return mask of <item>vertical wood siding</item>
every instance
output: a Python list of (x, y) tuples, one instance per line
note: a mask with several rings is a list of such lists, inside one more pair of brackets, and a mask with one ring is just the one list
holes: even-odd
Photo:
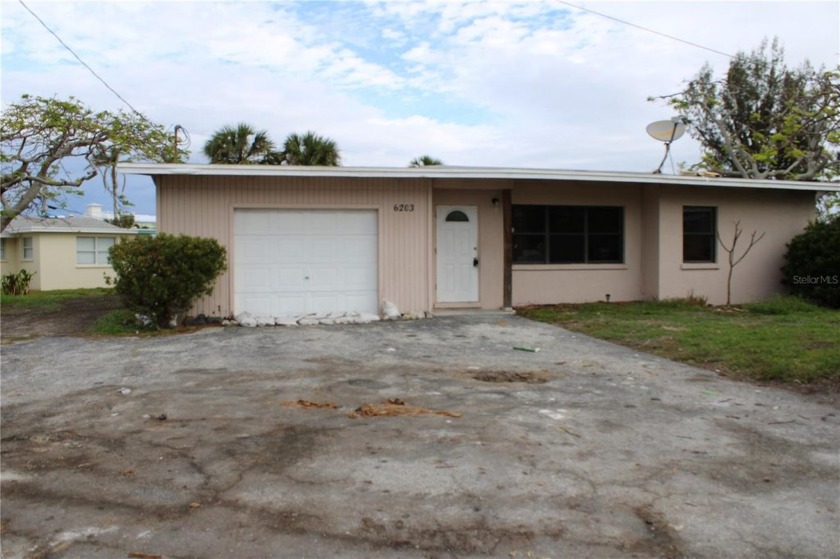
[(160, 176), (158, 180), (158, 228), (159, 232), (216, 238), (228, 251), (228, 271), (218, 279), (211, 295), (194, 304), (193, 313), (220, 316), (233, 315), (233, 268), (236, 256), (233, 252), (233, 214), (236, 208), (325, 209), (374, 209), (378, 211), (379, 265), (379, 299), (393, 301), (403, 313), (431, 309), (428, 261), (431, 218), (429, 200), (430, 183), (426, 181), (391, 179), (357, 178), (269, 177), (218, 177)]

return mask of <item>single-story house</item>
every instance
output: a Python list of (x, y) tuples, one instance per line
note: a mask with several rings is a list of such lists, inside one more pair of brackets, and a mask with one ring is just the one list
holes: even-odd
[(105, 274), (115, 275), (109, 262), (108, 249), (122, 239), (133, 237), (138, 230), (122, 229), (101, 220), (83, 216), (53, 217), (43, 218), (39, 217), (17, 216), (0, 235), (0, 268), (2, 275), (15, 274), (24, 269), (34, 274), (30, 285), (30, 289), (42, 291), (64, 289), (106, 287)]
[(394, 302), (401, 312), (420, 312), (452, 307), (494, 309), (536, 304), (702, 297), (712, 304), (725, 303), (729, 260), (716, 235), (731, 244), (736, 221), (744, 231), (735, 253), (745, 249), (753, 230), (766, 235), (735, 270), (732, 288), (734, 302), (758, 300), (782, 290), (780, 270), (787, 243), (815, 217), (815, 193), (840, 190), (836, 184), (718, 178), (637, 173), (465, 167), (375, 168), (164, 164), (120, 164), (121, 173), (151, 176), (156, 185), (159, 232), (216, 238), (228, 250), (228, 271), (217, 280), (213, 293), (197, 302), (193, 312), (226, 317), (247, 311), (257, 316), (276, 317), (342, 311), (377, 312), (382, 301)]

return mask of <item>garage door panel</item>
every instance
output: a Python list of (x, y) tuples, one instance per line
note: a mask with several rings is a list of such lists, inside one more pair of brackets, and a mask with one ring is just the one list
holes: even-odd
[(277, 293), (274, 298), (274, 303), (272, 315), (277, 317), (288, 316), (297, 316), (306, 314), (306, 295), (298, 293)]
[(234, 248), (235, 312), (249, 311), (260, 316), (284, 316), (317, 313), (358, 311), (375, 313), (378, 305), (378, 260), (377, 213), (372, 210), (253, 210), (235, 211)]
[(333, 237), (319, 238), (311, 239), (307, 244), (307, 257), (309, 262), (331, 262), (340, 261), (343, 259), (340, 255), (337, 245), (340, 243), (340, 239)]
[(270, 221), (271, 233), (276, 234), (301, 235), (306, 233), (307, 223), (307, 216), (299, 212), (268, 210), (271, 215)]
[(344, 284), (341, 280), (344, 271), (334, 266), (323, 265), (321, 266), (313, 265), (309, 270), (308, 281), (308, 289), (312, 291), (335, 291), (337, 285)]
[(271, 282), (272, 272), (270, 268), (266, 267), (251, 267), (247, 274), (239, 273), (235, 277), (237, 284), (241, 284), (247, 293), (263, 291), (267, 292), (271, 290)]
[(274, 276), (273, 289), (278, 292), (285, 291), (292, 291), (297, 292), (306, 290), (306, 277), (307, 273), (305, 268), (301, 267), (293, 267), (291, 268), (277, 268)]
[(334, 312), (338, 309), (344, 306), (341, 301), (338, 295), (325, 293), (319, 294), (315, 293), (311, 293), (308, 297), (309, 308), (312, 309), (308, 312), (323, 314)]
[(276, 236), (269, 250), (271, 259), (281, 264), (285, 261), (289, 261), (304, 262), (306, 257), (306, 247), (304, 244), (304, 237), (300, 236)]
[(361, 309), (371, 308), (376, 308), (377, 304), (377, 297), (368, 293), (354, 293), (350, 292), (345, 295), (345, 303), (348, 308)]
[(270, 255), (272, 248), (270, 239), (266, 237), (253, 235), (249, 235), (239, 239), (235, 245), (235, 249), (237, 260), (241, 262), (257, 262), (270, 260)]
[(270, 231), (271, 227), (271, 216), (269, 212), (265, 211), (252, 210), (247, 212), (247, 215), (240, 213), (235, 213), (234, 220), (234, 226), (237, 233), (241, 235), (255, 234)]

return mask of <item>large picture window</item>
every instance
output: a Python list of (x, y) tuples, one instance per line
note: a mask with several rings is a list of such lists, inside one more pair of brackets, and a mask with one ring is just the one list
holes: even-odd
[(513, 263), (522, 264), (622, 263), (624, 259), (624, 214), (623, 207), (605, 206), (565, 206), (513, 205)]
[(115, 237), (77, 237), (77, 264), (84, 265), (105, 265), (110, 263), (108, 249), (115, 244)]
[(716, 262), (716, 207), (686, 206), (683, 209), (683, 263), (711, 263)]

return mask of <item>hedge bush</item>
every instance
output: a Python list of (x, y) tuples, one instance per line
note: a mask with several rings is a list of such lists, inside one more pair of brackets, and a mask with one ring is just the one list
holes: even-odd
[(803, 233), (793, 238), (789, 244), (782, 270), (784, 278), (783, 282), (789, 289), (791, 293), (802, 297), (821, 305), (833, 308), (840, 308), (840, 217), (827, 221), (820, 221), (810, 224)]
[(120, 242), (110, 248), (110, 258), (116, 277), (108, 279), (129, 309), (146, 316), (160, 328), (168, 328), (174, 318), (190, 309), (193, 301), (202, 296), (211, 294), (215, 280), (226, 268), (226, 250), (214, 239), (191, 237), (183, 235), (175, 236), (162, 233), (155, 236), (140, 235), (131, 240)]

